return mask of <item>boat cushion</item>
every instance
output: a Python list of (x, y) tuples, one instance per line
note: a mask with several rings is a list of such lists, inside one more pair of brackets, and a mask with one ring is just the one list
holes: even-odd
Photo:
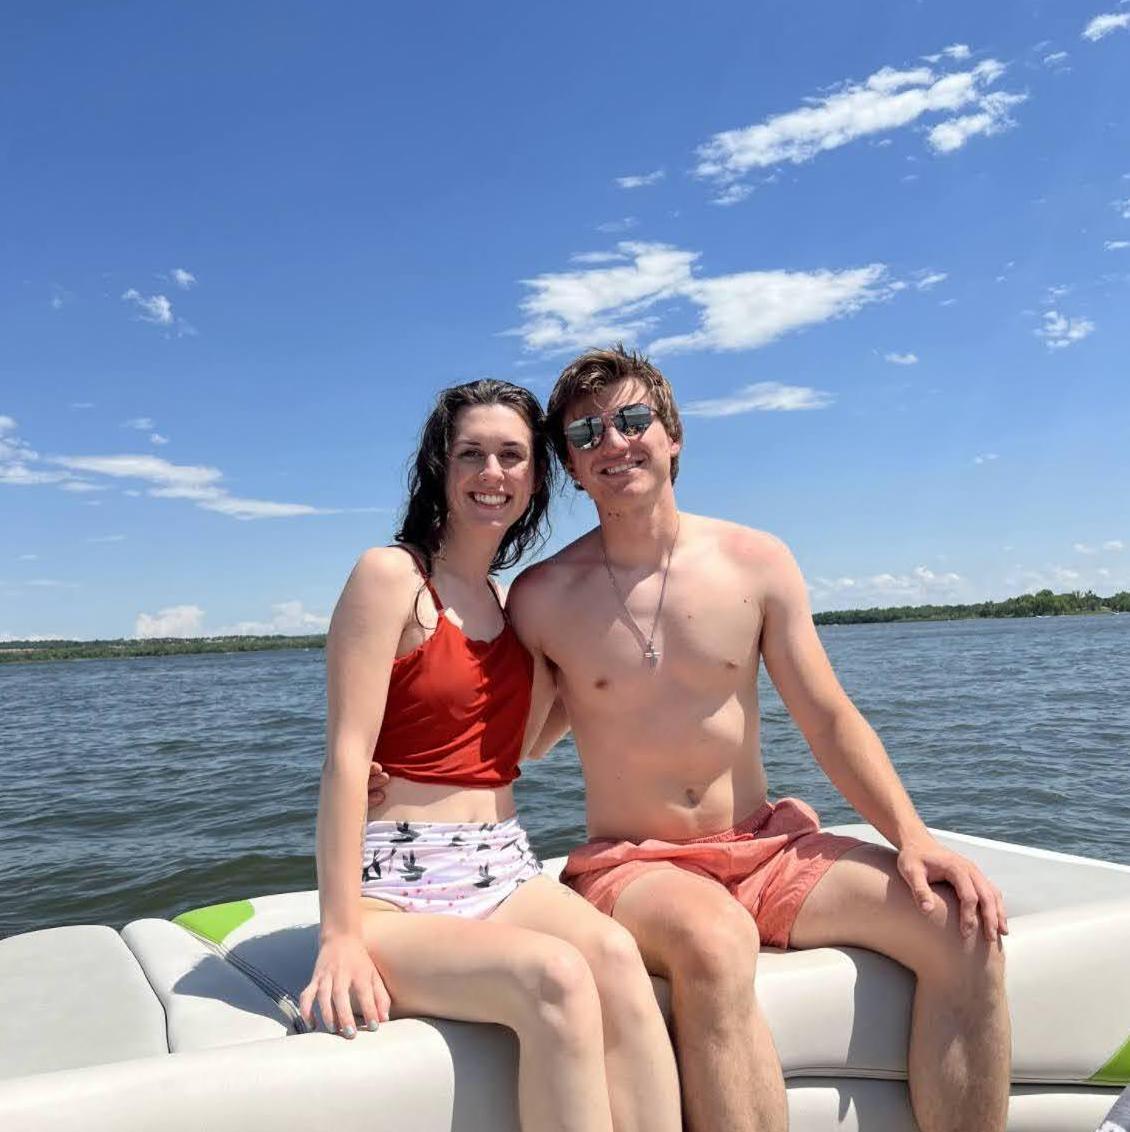
[(0, 1028), (0, 1079), (168, 1053), (164, 1013), (134, 955), (115, 931), (105, 926), (69, 926), (24, 933), (0, 940), (0, 1000), (4, 1005), (4, 1023)]

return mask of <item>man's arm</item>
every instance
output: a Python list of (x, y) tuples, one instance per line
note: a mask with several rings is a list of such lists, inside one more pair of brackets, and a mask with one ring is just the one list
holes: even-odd
[(508, 591), (506, 609), (512, 626), (533, 659), (534, 669), (530, 714), (523, 745), (523, 759), (539, 759), (545, 756), (570, 729), (568, 713), (558, 693), (552, 667), (543, 650), (541, 636), (542, 630), (540, 615), (549, 596), (543, 592), (546, 582), (538, 578), (536, 566), (528, 569), (516, 579)]
[(934, 906), (929, 883), (944, 880), (952, 885), (961, 903), (962, 930), (968, 935), (975, 930), (978, 910), (988, 939), (1008, 930), (1002, 896), (971, 861), (945, 848), (932, 836), (917, 813), (880, 740), (840, 686), (814, 627), (804, 580), (787, 546), (772, 538), (759, 555), (764, 592), (761, 649), (767, 671), (825, 773), (849, 803), (899, 850), (899, 869), (925, 912)]

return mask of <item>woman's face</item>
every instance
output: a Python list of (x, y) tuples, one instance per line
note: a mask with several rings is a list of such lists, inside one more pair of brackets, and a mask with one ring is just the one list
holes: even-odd
[(449, 521), (480, 527), (497, 528), (500, 536), (525, 513), (535, 486), (535, 470), (531, 430), (521, 415), (507, 405), (465, 406), (456, 416), (448, 459), (446, 486)]

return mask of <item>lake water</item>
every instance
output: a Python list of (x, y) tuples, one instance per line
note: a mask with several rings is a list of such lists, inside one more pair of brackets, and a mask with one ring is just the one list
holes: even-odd
[[(123, 923), (141, 916), (167, 917), (202, 904), (315, 886), (313, 844), (324, 725), (324, 664), (321, 650), (3, 665), (0, 669), (0, 935), (64, 923)], [(1006, 621), (914, 623), (823, 628), (820, 633), (843, 684), (883, 739), (921, 813), (933, 826), (1130, 864), (1130, 615)], [(518, 784), (520, 813), (541, 855), (558, 856), (583, 837), (582, 783), (575, 753), (566, 740), (546, 760), (528, 766)], [(768, 683), (764, 681), (763, 747), (773, 795), (799, 794), (815, 805), (828, 825), (856, 819), (823, 776)]]

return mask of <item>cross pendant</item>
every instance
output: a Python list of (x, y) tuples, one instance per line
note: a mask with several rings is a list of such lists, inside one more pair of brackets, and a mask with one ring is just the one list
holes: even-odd
[(649, 642), (644, 652), (644, 658), (652, 669), (657, 666), (660, 654), (655, 649), (653, 645)]

